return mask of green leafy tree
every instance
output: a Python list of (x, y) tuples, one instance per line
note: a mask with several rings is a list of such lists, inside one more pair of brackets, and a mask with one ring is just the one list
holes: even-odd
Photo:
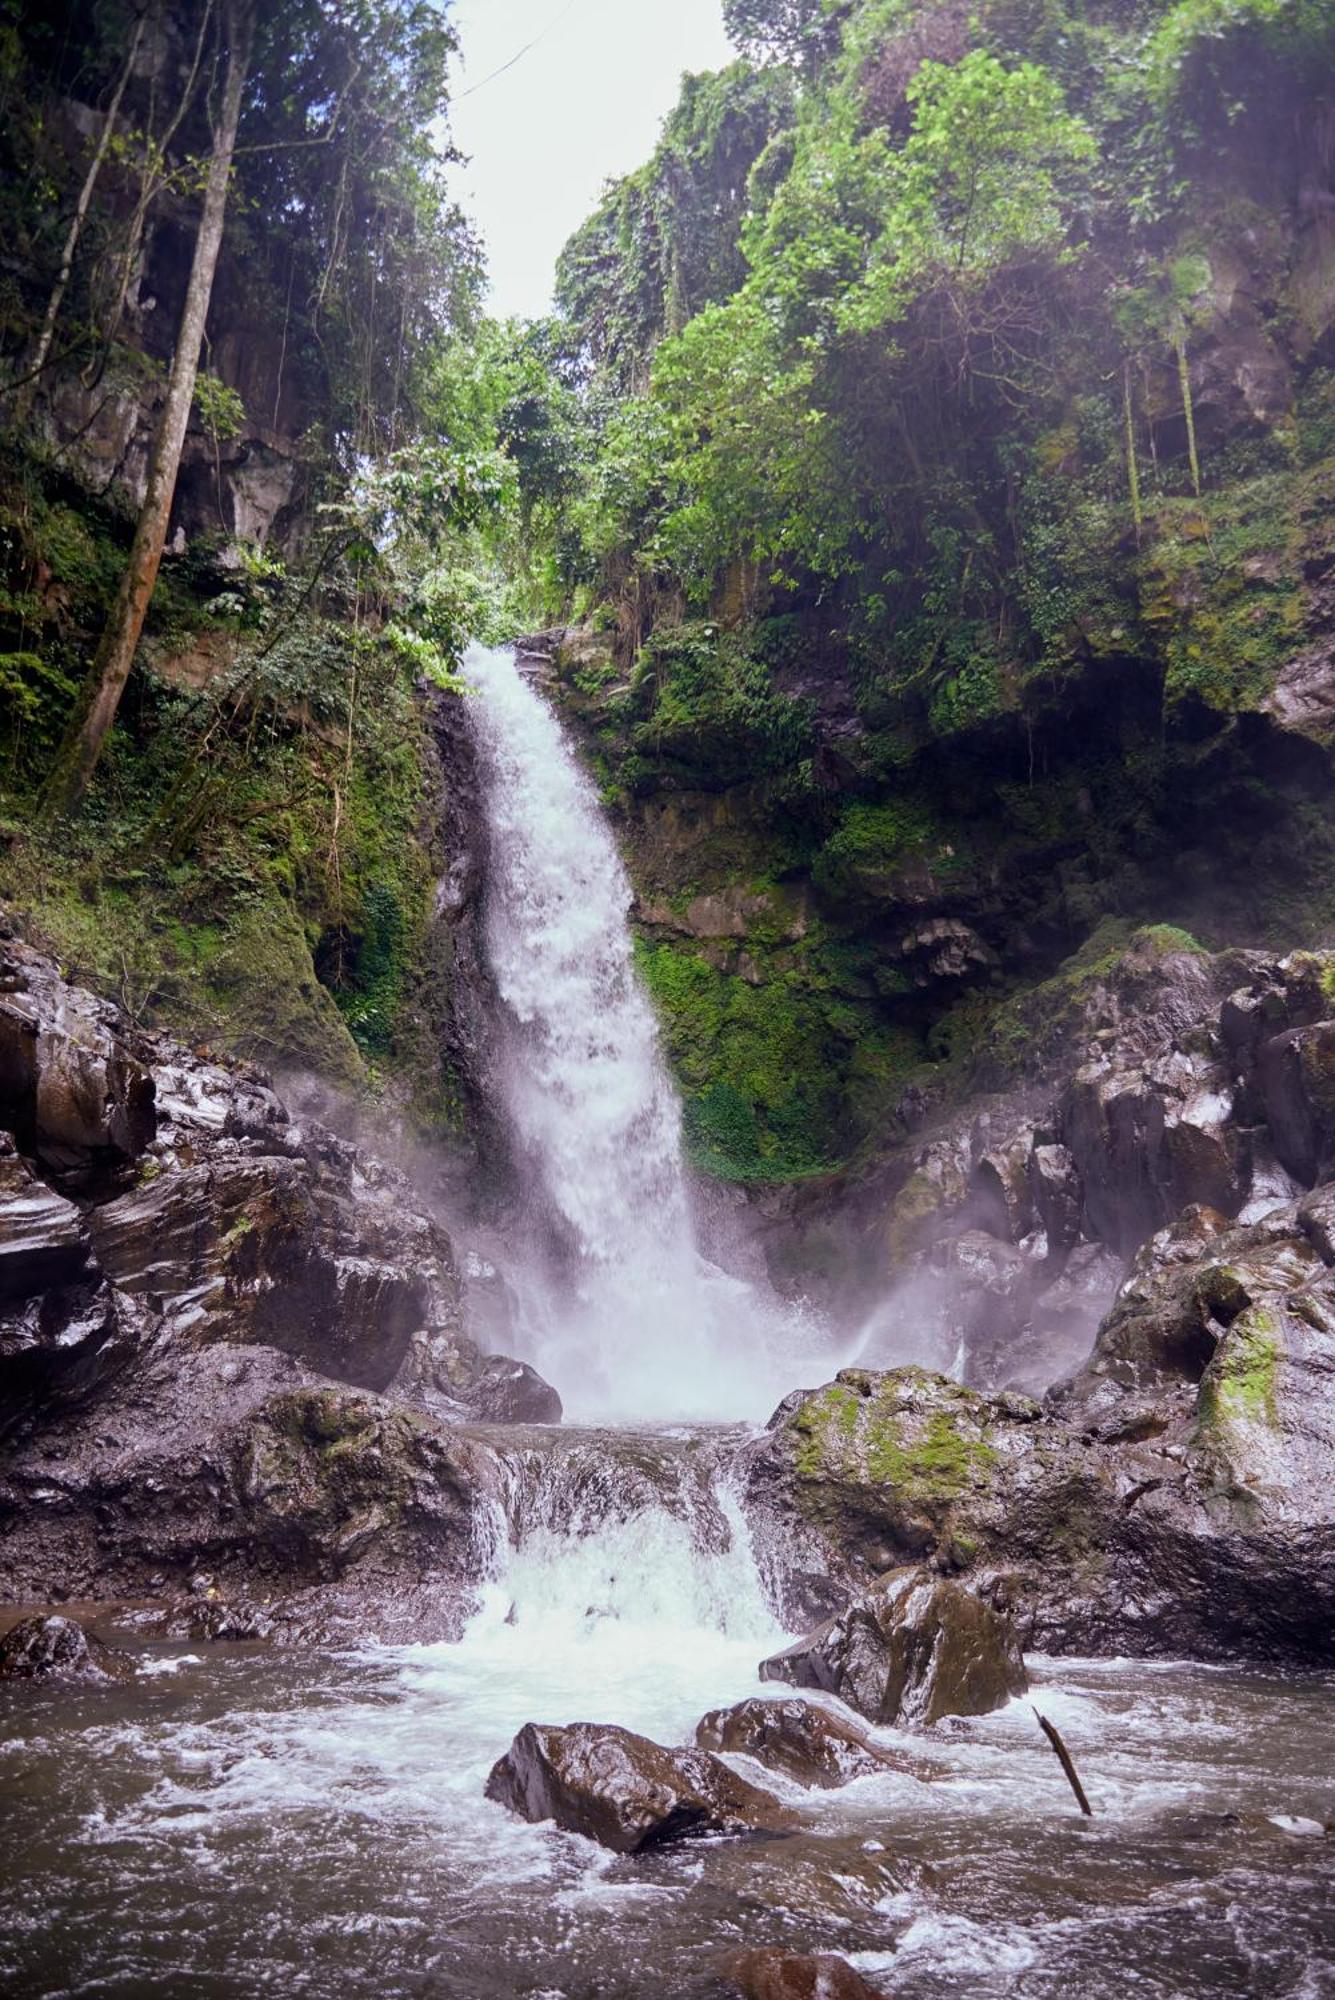
[(751, 169), (773, 137), (793, 118), (793, 84), (783, 72), (759, 72), (740, 62), (721, 72), (685, 77), (679, 102), (666, 120), (660, 144), (644, 167), (610, 186), (595, 212), (567, 244), (557, 264), (557, 302), (594, 367), (619, 389), (644, 389), (654, 347), (710, 304), (721, 302), (739, 288), (747, 274), (741, 243)]

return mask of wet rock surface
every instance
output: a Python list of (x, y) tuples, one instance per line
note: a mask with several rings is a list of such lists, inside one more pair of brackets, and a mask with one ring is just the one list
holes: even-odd
[(830, 1953), (802, 1955), (770, 1950), (758, 1950), (733, 1954), (723, 1969), (734, 1990), (746, 2000), (881, 2000), (881, 1990), (868, 1984), (845, 1959)]
[(481, 1352), (465, 1332), (451, 1241), (402, 1175), (311, 1121), (294, 1120), (264, 1073), (138, 1030), (112, 1007), (68, 984), (44, 955), (10, 938), (0, 944), (0, 1437), (0, 1593), (11, 1598), (189, 1597), (189, 1578), (203, 1571), (218, 1578), (218, 1600), (192, 1608), (184, 1628), (292, 1634), (386, 1630), (456, 1634), (486, 1559), (477, 1524), (496, 1482), (494, 1457), (455, 1428), (471, 1416), (559, 1420), (559, 1399), (529, 1367)]
[(485, 1796), (534, 1822), (548, 1820), (622, 1854), (638, 1853), (684, 1839), (713, 1834), (777, 1834), (796, 1828), (800, 1820), (769, 1794), (738, 1777), (720, 1758), (701, 1750), (672, 1750), (615, 1725), (579, 1723), (562, 1728), (531, 1723), (521, 1730), (487, 1779)]
[(988, 1714), (1029, 1686), (1015, 1633), (1008, 1620), (965, 1589), (924, 1568), (906, 1568), (881, 1579), (836, 1616), (788, 1648), (760, 1663), (761, 1678), (824, 1690), (835, 1695), (876, 1725), (928, 1726), (946, 1716)]
[(31, 1681), (100, 1681), (128, 1676), (133, 1670), (130, 1660), (88, 1635), (79, 1624), (61, 1615), (37, 1615), (18, 1620), (0, 1640), (0, 1680)]
[(708, 1712), (696, 1727), (696, 1744), (707, 1751), (747, 1755), (800, 1784), (828, 1789), (839, 1787), (856, 1777), (900, 1766), (894, 1755), (871, 1744), (864, 1730), (803, 1699), (782, 1700), (753, 1698), (729, 1708)]
[(780, 1585), (792, 1615), (803, 1615), (857, 1590), (893, 1563), (926, 1560), (1011, 1614), (1026, 1650), (1330, 1661), (1335, 1600), (1335, 1521), (1332, 1517), (1330, 1324), (1326, 1304), (1305, 1293), (1238, 1315), (1198, 1384), (1174, 1383), (1129, 1400), (1100, 1378), (1098, 1351), (1089, 1371), (1046, 1406), (1013, 1394), (985, 1395), (919, 1370), (848, 1371), (822, 1391), (787, 1399), (766, 1438), (748, 1449), (751, 1503), (782, 1522), (798, 1559)]

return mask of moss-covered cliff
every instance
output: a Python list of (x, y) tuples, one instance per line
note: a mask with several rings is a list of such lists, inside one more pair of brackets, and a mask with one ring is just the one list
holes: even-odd
[[(810, 41), (795, 111), (752, 170), (743, 275), (723, 302), (649, 334), (649, 390), (604, 428), (575, 524), (584, 537), (578, 623), (550, 636), (553, 689), (589, 745), (633, 862), (645, 969), (685, 1091), (692, 1152), (704, 1171), (750, 1182), (817, 1175), (905, 1136), (956, 1086), (977, 1047), (1022, 1033), (1015, 1000), (1080, 951), (1095, 959), (1134, 925), (1176, 925), (1212, 944), (1324, 941), (1332, 925), (1329, 751), (1335, 731), (1335, 233), (1325, 91), (1333, 45), (1324, 11), (1290, 4), (979, 10), (861, 0)], [(591, 318), (574, 324), (596, 381), (613, 363)]]

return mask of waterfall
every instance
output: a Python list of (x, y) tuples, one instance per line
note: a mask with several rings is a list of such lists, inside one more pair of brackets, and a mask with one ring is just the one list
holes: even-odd
[(574, 1413), (596, 1418), (762, 1417), (783, 1390), (783, 1353), (801, 1333), (792, 1316), (705, 1262), (695, 1244), (682, 1159), (680, 1106), (662, 1061), (653, 1012), (636, 975), (628, 920), (633, 892), (597, 799), (549, 707), (521, 672), (512, 652), (473, 646), (465, 659), (470, 715), (479, 754), (488, 842), (485, 942), (499, 1004), (496, 1086), (529, 1190), (529, 1238), (513, 1268), (532, 1352)]

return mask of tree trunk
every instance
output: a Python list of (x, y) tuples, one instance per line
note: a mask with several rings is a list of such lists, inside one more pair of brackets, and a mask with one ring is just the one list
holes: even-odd
[(87, 681), (50, 775), (43, 803), (47, 819), (74, 812), (82, 802), (115, 716), (131, 669), (160, 565), (194, 391), (201, 347), (224, 226), (228, 186), (249, 57), (252, 23), (248, 0), (239, 0), (223, 17), (228, 42), (221, 114), (215, 133), (193, 261), (164, 404), (151, 456), (144, 503), (138, 521), (129, 560)]
[(17, 424), (25, 423), (30, 412), (37, 381), (46, 365), (86, 217), (115, 126), (123, 96), (131, 74), (144, 29), (144, 16), (141, 12), (136, 20), (129, 47), (76, 206), (66, 239), (59, 271), (47, 306), (39, 339), (16, 405), (15, 415)]

